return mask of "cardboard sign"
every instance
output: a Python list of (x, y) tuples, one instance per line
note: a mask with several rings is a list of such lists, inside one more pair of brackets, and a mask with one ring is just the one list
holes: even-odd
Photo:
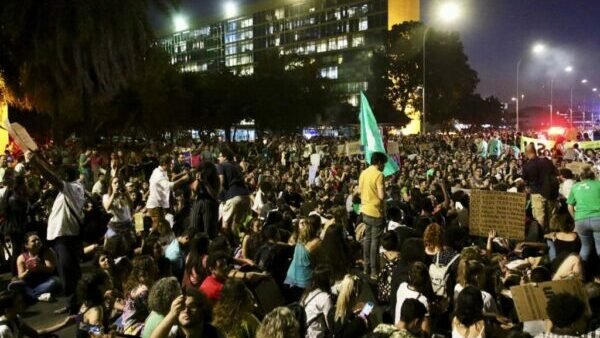
[(361, 145), (359, 141), (354, 141), (356, 142), (347, 142), (346, 145), (346, 155), (349, 156), (358, 155), (362, 154)]
[(393, 141), (389, 141), (387, 144), (387, 151), (388, 155), (394, 155), (399, 153), (399, 146), (397, 142)]
[(136, 232), (140, 232), (144, 231), (144, 214), (140, 212), (134, 214), (134, 220), (135, 230)]
[(590, 167), (590, 165), (584, 162), (570, 162), (572, 163), (567, 163), (565, 167), (573, 172), (573, 174), (578, 175), (580, 175), (583, 171), (584, 168), (589, 167)]
[(26, 129), (17, 123), (11, 123), (7, 125), (9, 134), (15, 142), (23, 151), (27, 150), (34, 151), (38, 151), (38, 146), (28, 133)]
[(470, 211), (469, 224), (470, 234), (476, 236), (487, 237), (490, 230), (496, 230), (499, 237), (501, 237), (518, 240), (523, 240), (525, 236), (525, 216), (526, 194), (522, 193), (513, 193), (498, 191), (472, 190), (470, 196)]
[(548, 319), (548, 315), (546, 311), (547, 304), (550, 298), (555, 294), (564, 293), (572, 294), (583, 301), (589, 312), (589, 305), (585, 289), (581, 281), (577, 279), (560, 280), (535, 284), (529, 284), (511, 287), (511, 294), (517, 311), (518, 317), (521, 322), (527, 321)]
[(328, 146), (326, 145), (317, 145), (315, 148), (317, 153), (325, 152), (325, 151)]
[(346, 145), (344, 144), (340, 144), (342, 145), (337, 145), (337, 155), (340, 156), (344, 156), (346, 152)]

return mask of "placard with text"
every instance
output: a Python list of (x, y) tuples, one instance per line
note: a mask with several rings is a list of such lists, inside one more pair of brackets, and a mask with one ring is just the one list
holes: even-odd
[(499, 191), (472, 190), (470, 196), (470, 211), (469, 224), (470, 234), (476, 236), (487, 237), (491, 230), (496, 230), (497, 236), (517, 240), (523, 240), (525, 236), (525, 216), (526, 194), (522, 193), (514, 193)]

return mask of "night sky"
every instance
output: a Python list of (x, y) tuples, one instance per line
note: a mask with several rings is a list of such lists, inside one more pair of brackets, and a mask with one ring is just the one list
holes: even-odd
[[(479, 73), (480, 81), (477, 91), (484, 96), (493, 95), (506, 102), (516, 94), (516, 63), (521, 58), (521, 92), (525, 97), (522, 107), (532, 105), (547, 105), (549, 101), (549, 85), (551, 76), (556, 75), (554, 88), (555, 104), (568, 104), (570, 87), (574, 86), (574, 105), (582, 103), (585, 94), (589, 105), (592, 95), (591, 88), (597, 86), (596, 101), (600, 92), (600, 68), (598, 63), (600, 59), (600, 0), (453, 0), (462, 6), (464, 10), (463, 16), (457, 24), (441, 28), (460, 32), (471, 66)], [(225, 0), (182, 0), (181, 11), (189, 17), (218, 15)], [(433, 8), (442, 0), (422, 0), (422, 14), (426, 22), (435, 26)], [(539, 41), (543, 42), (549, 47), (545, 55), (533, 56), (530, 51), (532, 44)], [(158, 30), (164, 30), (166, 25), (171, 25), (169, 21), (164, 18), (156, 20)], [(563, 71), (566, 65), (573, 65), (574, 73), (568, 74)], [(258, 0), (236, 0), (241, 4), (254, 3)], [(584, 78), (588, 79), (588, 84), (583, 86), (580, 82)]]

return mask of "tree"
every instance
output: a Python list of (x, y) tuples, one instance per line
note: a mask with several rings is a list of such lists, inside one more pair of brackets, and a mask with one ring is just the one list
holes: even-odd
[[(382, 111), (395, 111), (404, 112), (407, 106), (411, 105), (418, 110), (422, 110), (423, 62), (423, 41), (425, 28), (421, 22), (406, 22), (395, 26), (386, 35), (383, 49), (374, 55), (371, 66), (374, 74), (369, 93), (376, 103), (375, 106), (388, 107)], [(455, 117), (460, 101), (472, 95), (478, 82), (477, 73), (470, 68), (467, 57), (464, 53), (464, 49), (458, 35), (454, 33), (442, 33), (430, 28), (427, 34), (426, 47), (426, 100), (429, 123), (439, 123)]]
[(316, 62), (295, 55), (281, 56), (274, 52), (267, 52), (258, 55), (257, 64), (254, 74), (249, 78), (252, 101), (251, 111), (256, 123), (259, 128), (281, 131), (296, 131), (303, 127), (316, 124), (318, 120), (322, 122), (331, 122), (338, 111), (344, 108), (337, 96), (331, 91), (331, 81), (321, 77), (320, 70), (321, 66)]
[(151, 4), (165, 10), (175, 0), (155, 0), (149, 1), (127, 0), (82, 1), (68, 0), (39, 1), (35, 0), (2, 0), (0, 7), (0, 68), (4, 73), (7, 87), (13, 96), (30, 107), (40, 111), (51, 113), (55, 135), (60, 137), (61, 124), (65, 122), (80, 123), (86, 135), (93, 135), (98, 115), (92, 114), (94, 104), (109, 101), (137, 73), (142, 57), (154, 39), (147, 14)]
[(458, 112), (456, 117), (462, 122), (468, 124), (473, 124), (478, 125), (485, 124), (500, 125), (502, 118), (502, 105), (498, 99), (492, 96), (484, 99), (478, 94), (476, 94), (465, 98), (458, 104), (457, 109)]

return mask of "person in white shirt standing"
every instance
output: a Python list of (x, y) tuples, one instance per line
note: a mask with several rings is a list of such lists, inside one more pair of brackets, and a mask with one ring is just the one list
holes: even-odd
[(79, 175), (77, 168), (69, 166), (64, 166), (64, 181), (59, 177), (41, 155), (27, 150), (25, 154), (26, 161), (39, 170), (43, 177), (60, 191), (55, 199), (48, 219), (47, 240), (51, 242), (57, 255), (57, 270), (62, 283), (65, 296), (72, 296), (75, 292), (77, 283), (81, 277), (80, 258), (82, 251), (82, 245), (80, 237), (80, 225), (84, 220), (85, 191), (83, 186), (77, 182)]
[(171, 155), (163, 155), (159, 161), (159, 166), (153, 171), (149, 181), (149, 193), (146, 208), (148, 213), (152, 219), (152, 232), (158, 233), (161, 237), (167, 235), (170, 231), (170, 226), (165, 217), (166, 211), (170, 206), (170, 199), (171, 191), (180, 185), (188, 181), (189, 175), (187, 170), (173, 177), (174, 181), (169, 181), (169, 173), (172, 161)]

